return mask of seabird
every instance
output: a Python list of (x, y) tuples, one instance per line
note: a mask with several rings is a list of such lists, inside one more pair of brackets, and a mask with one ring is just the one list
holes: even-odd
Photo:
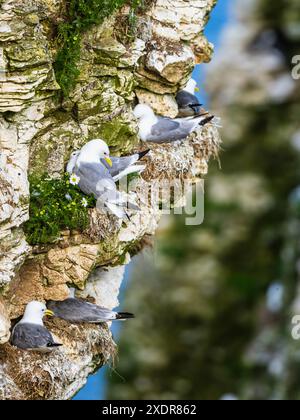
[(27, 306), (23, 318), (15, 326), (12, 333), (11, 342), (12, 345), (21, 349), (42, 352), (50, 352), (54, 349), (63, 345), (55, 342), (53, 337), (49, 331), (44, 327), (43, 320), (43, 316), (53, 316), (53, 312), (46, 308), (45, 304), (36, 301), (32, 301)]
[(109, 149), (106, 143), (100, 139), (95, 139), (87, 143), (81, 150), (77, 158), (73, 172), (78, 180), (78, 185), (82, 192), (86, 194), (92, 194), (97, 200), (97, 208), (102, 208), (107, 209), (116, 216), (121, 219), (128, 218), (126, 210), (127, 208), (138, 211), (139, 207), (134, 204), (129, 202), (125, 194), (118, 191), (116, 184), (108, 169), (101, 161), (103, 158), (110, 167), (112, 167), (112, 162), (110, 156)]
[[(149, 148), (148, 150), (134, 154), (129, 156), (119, 157), (110, 157), (112, 165), (111, 167), (104, 158), (100, 160), (108, 170), (113, 178), (116, 183), (118, 181), (127, 175), (134, 173), (140, 173), (144, 170), (146, 166), (141, 164), (136, 164), (150, 152)], [(80, 150), (72, 152), (67, 167), (67, 172), (71, 175), (73, 172), (76, 165), (77, 160), (80, 153)]]
[(203, 126), (213, 120), (215, 116), (200, 116), (190, 119), (181, 118), (173, 119), (155, 115), (151, 107), (143, 104), (138, 104), (134, 110), (134, 114), (138, 121), (140, 140), (156, 143), (169, 143), (187, 138), (189, 134), (196, 130), (199, 126)]
[(75, 296), (75, 290), (70, 288), (70, 297), (63, 301), (48, 301), (47, 306), (54, 314), (57, 317), (69, 322), (77, 324), (78, 323), (87, 323), (98, 324), (116, 320), (124, 320), (134, 318), (134, 315), (132, 313), (122, 312), (116, 312), (99, 306), (77, 298)]
[(198, 98), (194, 95), (197, 88), (197, 83), (194, 79), (190, 79), (190, 80), (185, 88), (177, 93), (176, 97), (176, 101), (178, 105), (179, 110), (178, 117), (190, 117), (202, 115), (209, 115), (201, 108), (203, 104), (200, 104)]

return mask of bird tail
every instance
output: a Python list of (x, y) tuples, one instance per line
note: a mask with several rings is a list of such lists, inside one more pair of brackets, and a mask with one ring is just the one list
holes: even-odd
[(120, 205), (106, 201), (105, 204), (105, 205), (109, 210), (109, 211), (120, 219), (126, 219), (129, 221), (131, 220), (127, 212), (126, 213), (126, 208), (127, 208), (134, 211), (140, 211), (140, 208), (136, 205), (130, 202), (127, 203), (127, 207), (125, 204), (120, 204)]
[(59, 343), (48, 343), (47, 347), (50, 348), (57, 348), (63, 346), (63, 344)]
[(122, 219), (126, 217), (126, 213), (123, 207), (113, 203), (107, 202), (105, 202), (105, 206), (109, 209), (111, 213), (118, 217), (120, 219)]
[(216, 117), (214, 116), (210, 116), (206, 118), (199, 122), (200, 127), (201, 126), (204, 126), (210, 122)]
[(138, 153), (139, 159), (137, 160), (140, 160), (150, 152), (150, 149), (146, 150), (142, 152), (140, 152)]
[(127, 202), (129, 203), (127, 205), (128, 209), (133, 210), (138, 212), (141, 211), (140, 207), (135, 204), (131, 202)]
[(127, 194), (120, 192), (116, 190), (107, 190), (99, 196), (96, 207), (101, 210), (105, 209), (109, 211), (120, 219), (126, 219), (126, 210), (129, 209), (136, 211), (140, 211), (140, 208), (136, 204), (129, 201), (129, 197)]
[(135, 315), (131, 313), (123, 312), (118, 312), (116, 315), (116, 320), (122, 320), (131, 319), (135, 318)]
[(218, 128), (222, 128), (223, 127), (222, 124), (222, 119), (219, 117), (215, 117), (213, 121), (214, 126)]

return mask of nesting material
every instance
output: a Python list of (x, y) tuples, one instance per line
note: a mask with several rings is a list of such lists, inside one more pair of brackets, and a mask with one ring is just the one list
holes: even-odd
[(0, 348), (0, 363), (7, 381), (11, 382), (18, 391), (11, 394), (10, 389), (2, 388), (0, 383), (0, 399), (53, 400), (63, 400), (71, 398), (76, 390), (81, 388), (85, 384), (87, 376), (116, 356), (116, 347), (112, 339), (110, 331), (106, 325), (97, 326), (85, 325), (73, 326), (61, 320), (56, 319), (45, 323), (46, 327), (65, 345), (58, 351), (49, 355), (43, 355), (19, 350), (7, 344)]
[(154, 179), (162, 180), (163, 179), (192, 179), (195, 177), (203, 177), (207, 172), (207, 164), (211, 158), (218, 159), (221, 141), (218, 130), (211, 124), (206, 127), (200, 128), (195, 132), (190, 135), (188, 139), (174, 144), (166, 144), (160, 145), (147, 143), (151, 151), (148, 157), (148, 165), (142, 176), (145, 180), (150, 181)]

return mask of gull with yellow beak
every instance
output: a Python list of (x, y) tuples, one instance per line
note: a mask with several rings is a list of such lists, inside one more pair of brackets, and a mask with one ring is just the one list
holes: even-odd
[(197, 86), (197, 82), (193, 79), (190, 79), (186, 87), (178, 92), (176, 96), (176, 101), (178, 105), (179, 111), (178, 117), (192, 117), (200, 115), (208, 115), (204, 109), (202, 108), (202, 104), (200, 104), (198, 99), (194, 93), (200, 90)]
[(156, 115), (151, 107), (145, 104), (138, 104), (134, 110), (134, 115), (138, 121), (139, 135), (142, 141), (147, 142), (151, 142), (160, 144), (165, 143), (170, 143), (180, 141), (186, 139), (191, 133), (199, 128), (204, 126), (214, 120), (215, 116), (204, 116), (200, 115), (193, 118), (179, 118), (173, 119)]
[(37, 301), (32, 301), (27, 306), (23, 317), (20, 322), (16, 324), (12, 332), (11, 343), (14, 346), (23, 350), (36, 351), (46, 353), (50, 352), (56, 348), (62, 346), (62, 344), (56, 343), (52, 335), (45, 327), (43, 323), (43, 316), (54, 316), (53, 312), (46, 308), (45, 304)]
[[(116, 216), (121, 219), (128, 217), (126, 209), (139, 210), (139, 208), (134, 204), (130, 203), (125, 195), (117, 190), (116, 183), (106, 165), (112, 167), (113, 165), (108, 146), (103, 140), (99, 139), (89, 141), (81, 150), (76, 160), (76, 163), (72, 173), (78, 178), (78, 185), (82, 192), (86, 194), (92, 194), (97, 200), (97, 208), (107, 210)], [(105, 164), (101, 161), (104, 160)]]
[[(137, 174), (142, 173), (147, 166), (140, 162), (150, 151), (149, 149), (144, 151), (133, 154), (128, 156), (116, 157), (110, 157), (112, 163), (112, 167), (105, 159), (101, 159), (101, 161), (106, 167), (109, 171), (115, 182), (119, 181), (126, 176), (134, 173)], [(79, 155), (81, 151), (80, 150), (72, 152), (69, 161), (67, 165), (67, 172), (72, 175)]]

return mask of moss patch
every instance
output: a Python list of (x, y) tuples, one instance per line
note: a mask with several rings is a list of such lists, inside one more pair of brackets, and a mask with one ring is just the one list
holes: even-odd
[(134, 127), (130, 126), (126, 120), (122, 120), (117, 118), (112, 121), (101, 124), (99, 131), (100, 137), (106, 140), (107, 144), (108, 143), (113, 154), (131, 150), (133, 145), (137, 145), (138, 141)]
[(30, 182), (30, 216), (29, 221), (25, 223), (24, 229), (27, 236), (27, 240), (31, 245), (53, 243), (59, 239), (61, 231), (67, 229), (74, 229), (82, 231), (88, 226), (89, 218), (88, 209), (95, 206), (95, 199), (91, 196), (84, 196), (77, 186), (71, 185), (69, 175), (66, 173), (62, 179), (52, 179), (45, 175), (41, 177), (31, 177)]
[[(70, 0), (67, 15), (65, 21), (58, 26), (58, 36), (57, 40), (60, 47), (54, 66), (57, 80), (62, 89), (64, 95), (68, 96), (71, 90), (75, 87), (78, 76), (79, 78), (80, 71), (77, 66), (80, 57), (82, 34), (84, 33), (94, 25), (98, 25), (102, 23), (104, 19), (113, 14), (119, 8), (128, 2), (128, 0)], [(144, 0), (129, 0), (131, 7), (131, 11), (129, 17), (130, 22), (134, 22), (135, 11)]]

